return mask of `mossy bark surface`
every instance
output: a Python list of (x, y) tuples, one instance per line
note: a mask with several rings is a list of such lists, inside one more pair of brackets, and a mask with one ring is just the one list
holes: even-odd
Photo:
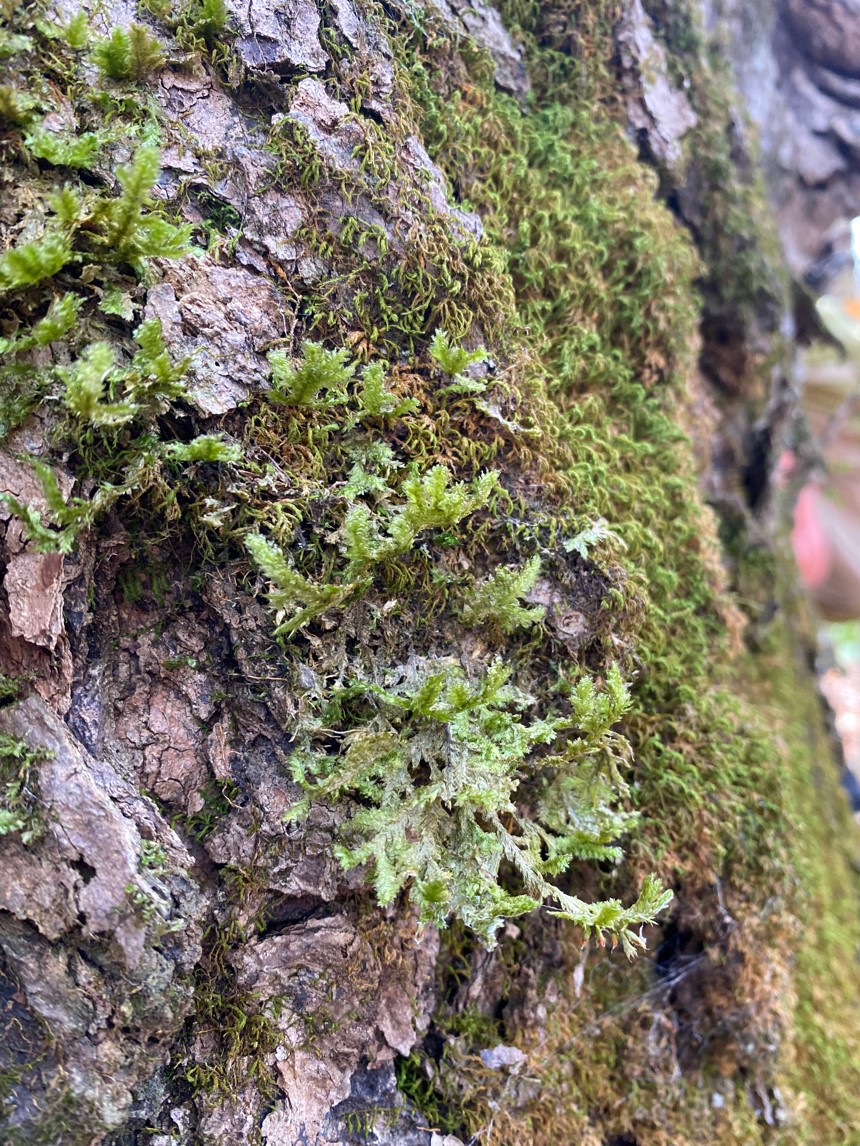
[(5, 4), (0, 92), (3, 603), (0, 625), (0, 1077), (3, 1142), (55, 1144), (517, 1144), (852, 1143), (860, 1071), (860, 915), (851, 822), (814, 678), (815, 634), (794, 582), (785, 531), (789, 507), (771, 477), (791, 419), (789, 281), (731, 62), (688, 3), (370, 2), (63, 4)]

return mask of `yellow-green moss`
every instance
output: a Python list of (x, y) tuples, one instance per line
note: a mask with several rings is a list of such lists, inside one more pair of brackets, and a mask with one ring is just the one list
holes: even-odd
[(812, 645), (814, 638), (802, 607), (790, 601), (785, 617), (775, 624), (761, 656), (763, 683), (761, 701), (764, 714), (771, 717), (787, 758), (783, 778), (791, 826), (790, 848), (797, 880), (796, 926), (790, 940), (795, 954), (792, 976), (794, 996), (793, 1037), (787, 1047), (783, 1067), (788, 1083), (799, 1097), (797, 1126), (782, 1139), (785, 1143), (854, 1144), (857, 1140), (856, 1094), (860, 1091), (860, 937), (860, 842), (823, 723), (823, 711), (819, 697), (809, 687), (802, 646), (798, 649), (798, 632)]

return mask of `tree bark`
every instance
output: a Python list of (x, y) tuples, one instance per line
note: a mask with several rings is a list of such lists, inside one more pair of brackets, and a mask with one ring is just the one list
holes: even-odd
[[(843, 38), (802, 32), (806, 6), (611, 3), (313, 0), (84, 6), (63, 2), (8, 10), (2, 113), (3, 376), (0, 811), (0, 1139), (63, 1146), (535, 1143), (847, 1142), (860, 1075), (856, 843), (815, 678), (815, 630), (796, 585), (786, 538), (790, 499), (773, 475), (799, 424), (790, 371), (795, 321), (812, 322), (792, 291), (819, 258), (857, 183), (851, 116), (821, 109), (847, 96)], [(36, 325), (69, 295), (73, 321), (51, 339)], [(161, 174), (135, 201), (130, 188), (157, 143)], [(675, 895), (668, 907), (643, 893), (653, 872)], [(45, 236), (68, 242), (58, 266), (45, 265)], [(616, 670), (630, 697), (610, 707)], [(114, 355), (100, 374), (92, 363), (102, 344)], [(860, 18), (837, 6), (856, 39)], [(535, 830), (540, 862), (523, 858)]]

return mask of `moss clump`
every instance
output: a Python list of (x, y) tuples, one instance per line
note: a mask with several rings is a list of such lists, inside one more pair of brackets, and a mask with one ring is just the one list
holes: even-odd
[[(357, 809), (343, 831), (350, 845), (338, 847), (337, 854), (347, 869), (372, 861), (379, 903), (390, 904), (408, 881), (422, 920), (443, 927), (451, 916), (462, 919), (491, 946), (504, 919), (532, 911), (545, 899), (558, 905), (553, 913), (571, 920), (603, 943), (607, 934), (618, 939), (630, 957), (643, 942), (632, 929), (653, 920), (672, 898), (654, 880), (647, 881), (637, 901), (627, 909), (617, 901), (588, 904), (562, 891), (546, 878), (564, 871), (574, 859), (619, 859), (621, 852), (611, 844), (629, 828), (632, 817), (612, 809), (616, 789), (627, 792), (618, 770), (627, 745), (611, 730), (626, 712), (630, 701), (617, 670), (609, 672), (603, 696), (587, 678), (572, 686), (560, 682), (571, 712), (526, 724), (520, 715), (529, 700), (507, 683), (511, 673), (495, 661), (482, 679), (470, 683), (456, 664), (429, 663), (423, 672), (389, 688), (357, 682), (334, 699), (341, 726), (351, 724), (346, 751), (335, 757), (298, 751), (293, 757), (293, 775), (309, 793), (291, 814), (294, 819), (306, 815), (310, 798), (335, 798), (349, 792), (360, 795), (368, 806)], [(512, 801), (516, 790), (529, 774), (540, 776), (536, 813), (523, 814)], [(524, 888), (525, 895), (511, 895), (498, 875), (503, 860)], [(553, 755), (534, 758), (536, 745), (553, 744)], [(323, 714), (323, 727), (330, 725), (331, 712)]]
[(93, 49), (92, 58), (104, 77), (118, 81), (131, 81), (139, 83), (164, 66), (165, 58), (157, 40), (145, 27), (133, 23), (127, 32), (124, 28), (115, 28), (107, 39), (100, 41)]
[(45, 750), (31, 749), (23, 740), (0, 732), (0, 836), (16, 833), (25, 845), (37, 840), (44, 831), (40, 806), (38, 779), (38, 766), (46, 757)]
[(520, 600), (533, 589), (540, 572), (540, 558), (536, 554), (520, 570), (501, 568), (496, 569), (493, 574), (477, 583), (465, 594), (462, 615), (464, 621), (469, 625), (488, 623), (500, 629), (502, 633), (509, 634), (521, 627), (529, 627), (542, 621), (546, 614), (545, 606), (524, 606)]
[[(356, 664), (348, 689), (332, 693), (320, 727), (348, 732), (346, 753), (294, 752), (292, 773), (317, 799), (360, 795), (371, 807), (356, 811), (345, 830), (349, 843), (337, 853), (347, 868), (372, 861), (378, 901), (388, 905), (407, 883), (422, 919), (442, 926), (451, 915), (468, 921), (489, 943), (503, 920), (554, 899), (560, 912), (600, 938), (617, 937), (631, 956), (641, 941), (632, 928), (652, 920), (669, 902), (658, 881), (648, 880), (633, 905), (625, 909), (617, 899), (590, 905), (550, 884), (545, 876), (563, 871), (573, 858), (620, 858), (620, 849), (608, 845), (627, 829), (630, 817), (611, 809), (612, 786), (629, 795), (614, 764), (616, 740), (610, 728), (626, 714), (627, 698), (616, 668), (607, 672), (605, 696), (586, 678), (574, 687), (562, 677), (552, 685), (570, 708), (525, 724), (519, 713), (528, 703), (498, 661), (470, 682), (455, 663), (427, 658), (425, 673), (409, 674), (393, 689), (382, 686), (404, 674)], [(350, 392), (357, 368), (346, 353), (306, 342), (298, 365), (274, 351), (272, 402), (330, 418), (321, 439), (307, 421), (295, 427), (309, 445), (325, 441), (327, 464), (314, 498), (347, 505), (338, 526), (297, 569), (282, 549), (256, 531), (245, 536), (246, 548), (269, 582), (269, 600), (277, 615), (276, 636), (292, 637), (333, 609), (347, 610), (398, 576), (400, 593), (408, 585), (393, 563), (408, 560), (424, 534), (445, 532), (453, 545), (463, 546), (465, 521), (484, 508), (493, 520), (498, 473), (485, 470), (470, 482), (453, 482), (447, 466), (404, 466), (380, 438), (380, 424), (420, 408), (416, 399), (401, 403), (385, 389), (381, 363), (365, 366), (359, 387)], [(430, 352), (447, 373), (457, 373), (485, 356), (463, 351), (437, 331)], [(389, 462), (387, 478), (353, 470), (339, 500), (332, 480), (359, 448), (368, 461), (376, 448), (377, 460)], [(511, 799), (522, 778), (542, 777), (535, 816), (522, 816)], [(283, 498), (257, 510), (260, 519), (276, 530), (288, 507), (291, 519), (303, 515), (303, 504)], [(437, 563), (429, 552), (411, 590), (414, 601), (432, 600)], [(525, 894), (515, 894), (498, 874), (504, 860)], [(542, 760), (535, 753), (536, 746), (557, 741), (556, 752)], [(327, 740), (331, 734), (305, 726), (302, 736)], [(461, 615), (466, 622), (479, 620), (474, 602)], [(587, 548), (584, 534), (570, 539), (570, 550)], [(332, 540), (343, 555), (345, 566), (337, 572)], [(328, 579), (312, 575), (314, 557)], [(294, 812), (305, 814), (307, 799)]]

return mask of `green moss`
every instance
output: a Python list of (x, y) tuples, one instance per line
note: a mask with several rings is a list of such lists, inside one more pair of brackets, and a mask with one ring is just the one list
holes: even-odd
[(792, 979), (796, 995), (793, 1014), (794, 1036), (786, 1051), (784, 1069), (794, 1092), (802, 1096), (803, 1108), (797, 1125), (785, 1139), (787, 1143), (851, 1143), (856, 1136), (854, 1097), (860, 1085), (860, 967), (856, 958), (860, 945), (860, 887), (857, 834), (823, 726), (819, 699), (807, 689), (803, 663), (791, 650), (795, 632), (805, 624), (801, 611), (791, 607), (786, 618), (773, 624), (763, 656), (770, 671), (762, 698), (783, 737), (789, 757), (783, 775), (792, 821), (791, 851), (800, 884), (797, 895), (797, 931), (793, 938), (796, 953)]
[(499, 568), (489, 577), (479, 582), (465, 594), (462, 616), (465, 622), (470, 625), (488, 623), (508, 634), (522, 626), (527, 627), (538, 623), (545, 618), (546, 610), (544, 606), (524, 606), (519, 599), (533, 589), (540, 572), (540, 559), (536, 555), (519, 570)]
[(49, 1096), (45, 1109), (40, 1114), (38, 1125), (31, 1121), (22, 1126), (3, 1128), (8, 1146), (55, 1146), (59, 1142), (73, 1146), (86, 1146), (89, 1130), (84, 1128), (82, 1121), (82, 1108), (78, 1097), (69, 1090), (58, 1088), (58, 1092)]
[[(792, 765), (777, 753), (768, 728), (732, 680), (732, 652), (725, 641), (733, 612), (714, 559), (713, 528), (688, 492), (695, 482), (685, 441), (672, 424), (678, 399), (682, 400), (694, 330), (693, 262), (683, 236), (650, 200), (648, 177), (619, 142), (610, 118), (595, 114), (594, 97), (603, 82), (598, 69), (584, 95), (558, 85), (563, 65), (543, 47), (529, 56), (537, 94), (569, 92), (569, 106), (543, 106), (527, 114), (472, 73), (473, 87), (453, 91), (425, 45), (415, 43), (415, 54), (402, 60), (421, 107), (425, 137), (468, 203), (480, 210), (489, 237), (505, 253), (522, 321), (511, 326), (535, 352), (529, 366), (567, 412), (563, 422), (541, 411), (551, 472), (583, 515), (607, 517), (627, 548), (621, 558), (633, 577), (643, 572), (643, 607), (634, 630), (636, 655), (646, 668), (635, 696), (642, 712), (630, 721), (639, 771), (635, 802), (645, 815), (634, 850), (670, 874), (677, 887), (710, 871), (729, 884), (749, 913), (767, 900), (779, 923), (770, 940), (791, 917), (791, 867), (803, 864), (791, 847), (793, 804), (783, 785)], [(705, 231), (697, 237), (722, 309), (735, 315), (739, 340), (775, 311), (780, 295), (755, 186), (737, 174), (732, 162), (725, 107), (716, 96), (703, 114), (705, 181), (718, 190), (705, 209)], [(743, 1131), (757, 1141), (761, 1132), (742, 1095), (722, 1122), (714, 1118), (714, 1136)], [(663, 1092), (653, 1106), (675, 1108), (677, 1141), (702, 1113), (697, 1099)], [(766, 935), (749, 928), (749, 992), (764, 963)], [(532, 11), (522, 24), (546, 40), (553, 13)], [(594, 1076), (617, 1088), (619, 1064), (612, 1059), (591, 1065)], [(771, 1021), (764, 997), (753, 1006), (752, 1027)], [(536, 1131), (515, 1119), (505, 1141)], [(564, 64), (568, 76), (581, 77), (582, 57)], [(435, 45), (440, 59), (449, 48), (441, 31)], [(582, 1073), (582, 1107), (593, 1088)], [(547, 1092), (556, 1092), (551, 1077), (542, 1076)]]
[[(563, 872), (574, 859), (619, 859), (621, 852), (611, 844), (629, 828), (632, 817), (612, 807), (619, 793), (627, 794), (621, 774), (627, 744), (611, 730), (626, 712), (630, 701), (617, 670), (610, 671), (602, 694), (590, 679), (556, 683), (570, 710), (526, 723), (520, 715), (530, 700), (508, 684), (510, 672), (496, 660), (483, 677), (469, 682), (455, 663), (433, 663), (393, 688), (356, 680), (324, 715), (318, 737), (326, 738), (333, 719), (349, 732), (347, 750), (337, 757), (299, 748), (291, 758), (293, 776), (309, 793), (290, 815), (303, 819), (311, 799), (334, 798), (352, 792), (364, 800), (341, 832), (346, 841), (335, 850), (346, 869), (373, 862), (375, 892), (381, 905), (390, 904), (407, 883), (422, 920), (444, 927), (450, 917), (461, 919), (491, 947), (503, 920), (535, 909), (544, 900), (555, 904), (554, 914), (570, 919), (600, 943), (618, 940), (631, 958), (642, 941), (633, 929), (654, 920), (672, 896), (647, 879), (636, 902), (626, 909), (616, 900), (589, 904), (563, 891), (547, 877)], [(536, 779), (540, 786), (535, 811), (524, 814), (512, 801), (522, 779)], [(538, 755), (536, 745), (553, 744), (553, 755)], [(513, 876), (500, 880), (499, 867), (504, 860)], [(525, 894), (515, 895), (506, 889), (515, 879)]]
[(409, 1056), (398, 1056), (395, 1061), (395, 1072), (398, 1090), (422, 1116), (427, 1126), (438, 1132), (446, 1134), (456, 1134), (464, 1130), (463, 1119), (457, 1110), (450, 1108), (436, 1086), (437, 1071), (430, 1065), (427, 1058), (414, 1050)]
[(165, 59), (157, 39), (143, 26), (133, 23), (127, 32), (124, 28), (115, 28), (109, 37), (97, 43), (92, 52), (92, 59), (104, 76), (112, 80), (140, 82), (164, 66)]
[[(40, 837), (44, 830), (39, 794), (38, 767), (47, 755), (44, 750), (30, 748), (23, 740), (0, 732), (0, 836), (16, 834), (24, 844), (30, 844)], [(4, 683), (7, 687), (9, 682), (3, 677)]]
[(178, 28), (180, 41), (192, 44), (203, 43), (210, 52), (215, 52), (227, 39), (230, 12), (224, 0), (191, 0), (181, 6)]
[(233, 782), (211, 779), (200, 792), (203, 804), (200, 810), (188, 816), (177, 817), (175, 821), (185, 833), (198, 843), (203, 843), (206, 839), (223, 821), (239, 794), (239, 790)]
[(251, 1081), (257, 1086), (264, 1099), (272, 1097), (277, 1090), (269, 1060), (283, 1039), (271, 1015), (264, 1012), (260, 1002), (253, 994), (239, 989), (235, 982), (235, 974), (227, 959), (228, 953), (248, 939), (233, 917), (229, 923), (214, 929), (206, 939), (203, 959), (197, 969), (194, 999), (195, 1020), (211, 1042), (212, 1050), (205, 1060), (187, 1059), (178, 1067), (184, 1080), (197, 1092), (226, 1097), (233, 1096)]
[(0, 674), (0, 707), (10, 703), (18, 698), (21, 692), (23, 682), (22, 678), (10, 678), (4, 674)]

